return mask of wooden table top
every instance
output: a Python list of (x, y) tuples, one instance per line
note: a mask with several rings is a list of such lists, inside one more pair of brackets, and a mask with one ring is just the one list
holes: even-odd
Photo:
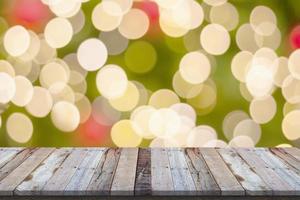
[(68, 196), (108, 196), (112, 195), (129, 196), (133, 195), (138, 196), (144, 195), (155, 196), (263, 196), (300, 196), (300, 148), (280, 148), (231, 149), (195, 148), (181, 149), (177, 148), (163, 149), (151, 149), (125, 148), (121, 149), (105, 148), (1, 148), (0, 153), (0, 196), (47, 196), (51, 195)]

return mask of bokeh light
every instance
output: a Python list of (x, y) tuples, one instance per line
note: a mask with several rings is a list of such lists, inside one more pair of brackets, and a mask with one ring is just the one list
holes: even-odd
[(5, 5), (1, 5), (1, 7), (4, 13), (4, 17), (7, 19), (9, 24), (18, 24), (38, 32), (41, 32), (45, 26), (45, 24), (49, 21), (52, 16), (52, 14), (48, 6), (44, 4), (41, 0), (12, 0), (2, 3)]
[(141, 137), (135, 133), (134, 129), (130, 120), (122, 120), (118, 122), (112, 127), (111, 134), (112, 139), (115, 145), (125, 147), (135, 147), (139, 146), (142, 141), (142, 137)]
[(60, 102), (55, 103), (52, 109), (51, 114), (51, 118), (54, 125), (56, 127), (60, 130), (64, 132), (71, 132), (75, 130), (78, 126), (80, 122), (80, 114), (76, 106), (73, 104), (69, 102), (64, 101), (60, 101)]
[(245, 119), (245, 120), (239, 122), (236, 126), (233, 133), (234, 137), (241, 136), (247, 136), (251, 138), (255, 145), (260, 140), (261, 134), (261, 129), (260, 125), (253, 121), (254, 120), (249, 119)]
[(33, 94), (33, 87), (31, 82), (26, 78), (22, 76), (18, 76), (14, 79), (15, 81), (16, 91), (14, 96), (11, 101), (16, 105), (21, 107), (25, 106), (31, 101)]
[[(94, 1), (83, 0), (2, 0), (0, 6), (0, 145), (6, 146), (23, 144), (27, 146), (104, 146), (127, 147), (241, 147), (268, 146), (299, 146), (299, 136), (300, 84), (299, 17), (296, 12), (290, 12), (295, 6), (279, 0), (270, 2), (260, 1), (242, 2), (222, 0), (111, 0)], [(20, 133), (20, 127), (24, 127), (24, 132)]]
[(209, 54), (216, 55), (221, 55), (225, 53), (228, 49), (230, 45), (230, 36), (228, 32), (222, 25), (216, 24), (208, 24), (202, 31), (200, 37), (200, 41), (202, 46)]
[(162, 90), (158, 90), (152, 94), (149, 100), (149, 105), (150, 105), (156, 108), (167, 108), (172, 105), (180, 102), (180, 100), (176, 94), (172, 91), (167, 89), (160, 89)]
[(211, 6), (219, 6), (225, 3), (226, 2), (228, 1), (226, 0), (204, 0), (205, 3)]
[(63, 82), (56, 82), (49, 87), (49, 91), (52, 96), (53, 102), (55, 103), (61, 101), (67, 101), (73, 103), (75, 102), (75, 94), (70, 86)]
[(299, 131), (299, 123), (300, 111), (298, 110), (294, 110), (296, 111), (292, 111), (285, 116), (283, 121), (282, 123), (282, 127), (285, 138), (286, 137), (290, 140), (296, 140), (300, 138)]
[(151, 132), (150, 127), (150, 119), (152, 115), (156, 110), (154, 107), (150, 106), (143, 106), (139, 107), (132, 112), (130, 119), (132, 123), (133, 128), (137, 134), (146, 139), (151, 139), (155, 138), (155, 135)]
[(275, 115), (277, 111), (277, 107), (275, 99), (271, 96), (270, 96), (259, 99), (255, 99), (251, 101), (250, 106), (250, 114), (252, 118), (256, 123), (263, 124), (267, 123), (272, 120)]
[(183, 98), (192, 98), (198, 95), (201, 91), (203, 87), (203, 85), (202, 83), (198, 84), (192, 84), (184, 79), (181, 75), (179, 71), (178, 71), (174, 74), (172, 84), (173, 88), (177, 95)]
[(131, 71), (135, 73), (142, 74), (146, 73), (150, 71), (154, 68), (157, 61), (157, 54), (155, 48), (150, 43), (143, 41), (139, 41), (132, 43), (127, 49), (125, 53), (125, 61), (126, 65), (129, 69)]
[(255, 145), (252, 139), (248, 136), (241, 135), (241, 136), (234, 137), (229, 143), (229, 147), (238, 148), (253, 148)]
[(300, 48), (300, 26), (298, 25), (294, 27), (290, 34), (290, 40), (291, 46), (295, 49), (296, 49)]
[(108, 55), (106, 46), (104, 45), (102, 41), (92, 38), (94, 39), (89, 39), (81, 43), (81, 44), (78, 49), (77, 53), (78, 61), (83, 68), (88, 71), (95, 71), (101, 68), (105, 63), (107, 59)]
[(190, 133), (187, 139), (187, 145), (190, 147), (204, 147), (209, 141), (214, 140), (217, 138), (217, 134), (215, 130), (212, 128), (208, 126), (202, 126), (204, 125), (196, 127), (190, 132)]
[(47, 64), (41, 69), (39, 80), (42, 86), (46, 88), (48, 88), (53, 84), (57, 82), (62, 82), (66, 83), (67, 82), (69, 78), (68, 73), (64, 67), (61, 63), (55, 62), (51, 62)]
[(12, 56), (19, 56), (26, 52), (30, 45), (30, 35), (28, 31), (23, 27), (19, 25), (11, 27), (6, 33), (5, 33), (3, 41), (5, 50)]
[(122, 96), (113, 99), (109, 99), (109, 103), (110, 103), (112, 107), (119, 111), (123, 112), (132, 111), (138, 104), (140, 96), (139, 91), (137, 87), (134, 83), (130, 82), (128, 82), (127, 87), (125, 91)]
[(101, 97), (97, 97), (92, 103), (92, 116), (95, 121), (101, 125), (110, 126), (117, 122), (121, 117), (121, 113), (115, 109), (109, 104), (108, 100), (100, 96)]
[(116, 65), (107, 65), (101, 69), (97, 74), (96, 80), (96, 84), (99, 91), (102, 95), (108, 99), (116, 99), (122, 97), (125, 93), (127, 89), (128, 85), (128, 81), (127, 76), (124, 70), (120, 67)]
[(44, 32), (46, 41), (47, 41), (50, 46), (54, 48), (61, 48), (65, 46), (71, 41), (73, 34), (73, 28), (71, 24), (67, 19), (61, 18), (54, 18), (47, 24)]
[(256, 34), (250, 24), (247, 23), (242, 25), (238, 28), (235, 38), (236, 36), (236, 42), (240, 50), (254, 52), (259, 48), (258, 43), (255, 36)]
[(300, 79), (300, 50), (297, 50), (295, 51), (290, 55), (288, 63), (289, 71), (291, 72), (292, 76), (296, 78), (296, 79)]
[(16, 76), (15, 75), (15, 70), (13, 66), (8, 61), (4, 60), (0, 60), (0, 72), (3, 72), (11, 76), (12, 77)]
[(117, 28), (120, 24), (122, 20), (123, 14), (120, 5), (113, 1), (104, 1), (100, 3), (94, 8), (94, 9), (92, 13), (92, 20), (93, 24), (98, 30), (103, 31), (111, 31)]
[(150, 25), (149, 19), (146, 13), (143, 11), (139, 9), (134, 9), (134, 8), (124, 15), (121, 23), (118, 29), (119, 29), (119, 32), (125, 37), (129, 39), (138, 39), (144, 36), (145, 35), (149, 28), (149, 23)]
[(275, 13), (269, 8), (265, 6), (256, 6), (252, 11), (250, 17), (250, 23), (253, 28), (258, 34), (267, 36), (272, 34), (275, 30), (277, 23), (277, 19)]
[(49, 91), (47, 89), (37, 86), (35, 86), (33, 90), (33, 95), (30, 101), (26, 106), (26, 108), (27, 112), (31, 114), (32, 116), (40, 118), (46, 117), (50, 112), (52, 108), (53, 104), (53, 100), (51, 95)]
[(38, 53), (34, 59), (38, 64), (45, 64), (49, 62), (56, 57), (57, 53), (56, 49), (51, 47), (47, 42), (44, 37), (45, 36), (41, 35), (40, 40), (40, 48)]
[(33, 125), (31, 119), (22, 113), (14, 113), (8, 117), (6, 124), (6, 129), (9, 136), (13, 141), (20, 143), (24, 143), (28, 142), (31, 138), (33, 133)]
[(215, 6), (211, 8), (209, 17), (211, 22), (217, 24), (219, 24), (223, 26), (229, 31), (234, 30), (238, 24), (239, 22), (239, 14), (237, 10), (232, 4), (228, 3), (225, 3), (218, 6)]
[(199, 52), (191, 52), (187, 54), (186, 54), (181, 60), (179, 68), (179, 71), (183, 79), (188, 82), (192, 84), (197, 84), (202, 83), (207, 80), (209, 76), (211, 71), (211, 67), (210, 62), (207, 57), (203, 54)]
[(86, 18), (84, 13), (81, 9), (78, 13), (70, 18), (69, 17), (69, 22), (70, 22), (72, 26), (73, 32), (75, 34), (79, 33), (83, 28), (85, 24), (86, 20)]
[(238, 53), (234, 56), (234, 57), (231, 64), (231, 70), (234, 77), (241, 82), (245, 82), (246, 80), (246, 76), (252, 62), (253, 55), (251, 52), (247, 51), (242, 51)]
[(156, 110), (151, 116), (149, 121), (149, 125), (151, 133), (155, 135), (156, 137), (165, 139), (170, 138), (171, 138), (177, 134), (179, 130), (181, 125), (181, 121), (180, 117), (176, 112), (171, 109), (167, 108), (163, 108)]
[(100, 40), (104, 43), (107, 49), (109, 55), (118, 55), (125, 51), (129, 43), (129, 40), (123, 36), (116, 30), (112, 31), (106, 32), (101, 32), (99, 36)]
[(12, 100), (16, 92), (16, 85), (14, 80), (11, 76), (6, 73), (2, 72), (0, 72), (0, 103), (5, 104)]
[(226, 115), (223, 121), (223, 126), (222, 126), (224, 134), (228, 140), (231, 140), (233, 137), (235, 127), (242, 121), (249, 118), (248, 114), (241, 110), (236, 110), (231, 112)]

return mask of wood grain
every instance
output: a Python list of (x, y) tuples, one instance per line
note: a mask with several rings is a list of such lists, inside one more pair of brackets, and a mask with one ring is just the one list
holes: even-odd
[(291, 155), (299, 161), (300, 161), (300, 150), (297, 148), (283, 148), (285, 149), (281, 149)]
[(232, 196), (240, 196), (245, 195), (245, 191), (236, 178), (231, 172), (218, 153), (215, 149), (207, 148), (208, 149), (204, 148), (200, 150), (200, 151), (216, 181), (218, 185), (221, 190), (221, 194), (225, 196), (227, 195)]
[(151, 189), (151, 150), (146, 148), (141, 148), (143, 149), (139, 149), (138, 157), (136, 174), (135, 187), (135, 196), (139, 196), (150, 195), (152, 194)]
[(103, 148), (104, 149), (98, 148), (100, 149), (90, 149), (80, 165), (76, 170), (73, 176), (67, 186), (64, 192), (64, 194), (75, 196), (73, 195), (84, 195), (86, 194), (86, 190), (91, 180), (96, 168), (104, 153), (104, 151), (107, 149)]
[(90, 183), (89, 184), (87, 190), (87, 195), (108, 195), (110, 194), (110, 190), (116, 169), (120, 156), (120, 149), (107, 149), (101, 159), (94, 173)]
[(242, 185), (246, 192), (246, 195), (257, 196), (268, 196), (272, 195), (272, 189), (267, 185), (265, 183), (251, 168), (233, 149), (219, 149), (218, 152), (219, 152), (223, 159), (236, 177), (241, 185)]
[(136, 148), (126, 148), (122, 149), (120, 157), (112, 184), (111, 189), (111, 195), (123, 195), (132, 196), (134, 195), (135, 179), (137, 163), (138, 153), (138, 149)]
[(88, 151), (87, 149), (74, 149), (71, 153), (58, 169), (56, 170), (54, 174), (46, 184), (42, 190), (41, 193), (44, 195), (51, 195), (55, 196), (64, 194), (64, 190), (79, 166), (86, 155)]
[[(260, 158), (266, 162), (268, 166), (272, 168), (280, 177), (284, 177), (286, 182), (291, 186), (293, 190), (298, 191), (299, 191), (300, 189), (300, 176), (299, 174), (300, 172), (295, 170), (285, 163), (281, 161), (278, 157), (274, 156), (268, 149), (257, 149), (255, 152)], [(298, 192), (296, 194), (300, 195), (300, 193)]]
[(152, 194), (155, 195), (164, 195), (162, 196), (169, 195), (173, 195), (174, 189), (172, 177), (169, 160), (168, 155), (168, 150), (163, 148), (154, 148), (156, 149), (151, 149), (151, 165), (152, 185)]
[(168, 150), (168, 154), (170, 165), (172, 178), (173, 182), (174, 190), (173, 194), (176, 195), (196, 195), (196, 188), (191, 174), (188, 168), (187, 162), (186, 162), (183, 150), (181, 149), (177, 149), (173, 148)]
[(135, 198), (163, 198), (167, 199), (177, 197), (181, 199), (189, 198), (206, 199), (249, 199), (253, 198), (266, 199), (280, 198), (287, 195), (292, 199), (298, 199), (300, 194), (299, 148), (251, 148), (247, 149), (241, 148), (235, 149), (227, 148), (223, 149), (205, 148), (145, 148), (141, 149), (135, 148), (12, 148), (0, 148), (0, 196), (23, 199), (46, 198), (48, 195), (72, 199), (89, 198), (101, 199), (111, 198), (115, 199), (124, 198), (130, 199)]
[(22, 163), (30, 156), (31, 156), (36, 149), (28, 148), (30, 149), (25, 149), (19, 152), (18, 152), (5, 161), (3, 162), (9, 162), (4, 165), (3, 166), (0, 170), (0, 181), (4, 179), (7, 176)]
[(271, 148), (270, 151), (275, 155), (291, 166), (298, 170), (300, 170), (300, 160), (297, 160), (296, 158), (289, 154), (285, 151), (283, 149), (275, 148)]
[(2, 149), (0, 153), (0, 169), (5, 165), (17, 154), (24, 149), (22, 148), (9, 148), (7, 149)]
[(257, 174), (265, 181), (272, 190), (273, 195), (278, 195), (282, 196), (291, 195), (295, 195), (295, 191), (286, 181), (284, 177), (280, 177), (274, 170), (251, 149), (238, 149), (237, 151), (241, 156), (256, 173)]
[(206, 196), (215, 195), (220, 195), (221, 191), (212, 175), (201, 154), (199, 149), (194, 149), (188, 148), (190, 149), (185, 149), (185, 155), (189, 169), (193, 178), (197, 192), (196, 191), (197, 195), (208, 195)]
[(47, 158), (50, 153), (54, 151), (54, 149), (52, 148), (40, 148), (42, 149), (38, 149), (31, 154), (33, 155), (31, 155), (14, 170), (8, 175), (0, 182), (0, 187), (1, 195), (13, 195), (14, 190), (36, 167), (38, 167), (41, 162), (46, 158)]
[(41, 194), (41, 191), (45, 185), (54, 174), (55, 172), (61, 165), (67, 157), (71, 152), (72, 148), (65, 148), (63, 149), (56, 149), (48, 158), (43, 161), (41, 165), (34, 170), (30, 175), (26, 177), (24, 181), (16, 188), (15, 193), (15, 194), (20, 195), (37, 195)]

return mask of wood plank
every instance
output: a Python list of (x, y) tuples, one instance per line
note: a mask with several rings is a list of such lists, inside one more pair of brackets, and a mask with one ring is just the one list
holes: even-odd
[(294, 147), (292, 148), (284, 148), (283, 150), (291, 155), (299, 161), (300, 161), (300, 149)]
[(282, 162), (281, 161), (278, 157), (274, 156), (268, 149), (264, 149), (260, 148), (261, 149), (256, 149), (254, 150), (259, 157), (266, 162), (268, 166), (272, 168), (280, 177), (284, 177), (284, 179), (300, 196), (300, 178), (299, 171), (294, 170), (294, 168), (289, 167), (286, 163)]
[(25, 160), (30, 156), (33, 154), (36, 149), (32, 148), (28, 148), (21, 151), (16, 154), (15, 154), (8, 160), (9, 162), (4, 165), (0, 170), (0, 181), (4, 179), (6, 177), (15, 169)]
[(140, 150), (139, 148), (138, 158), (136, 175), (135, 186), (135, 196), (138, 196), (151, 195), (151, 150), (148, 148), (141, 148)]
[(245, 195), (245, 191), (241, 185), (239, 183), (236, 178), (231, 172), (220, 156), (215, 149), (209, 148), (202, 148), (204, 149), (200, 149), (200, 153), (201, 153), (208, 166), (218, 185), (221, 190), (221, 194), (225, 196), (227, 195), (234, 196), (238, 196)]
[(72, 149), (73, 148), (64, 148), (60, 149), (56, 149), (48, 158), (43, 161), (41, 165), (37, 168), (18, 186), (14, 192), (17, 195), (37, 195), (41, 194), (41, 190), (53, 175), (55, 172), (61, 165), (70, 154)]
[(71, 180), (67, 186), (65, 190), (65, 195), (73, 195), (71, 196), (78, 195), (84, 195), (86, 194), (86, 190), (91, 180), (97, 166), (103, 155), (106, 150), (106, 148), (88, 148), (88, 153), (79, 167), (74, 174)]
[(94, 173), (91, 181), (87, 189), (87, 195), (108, 195), (110, 194), (110, 190), (115, 172), (119, 160), (120, 154), (120, 149), (109, 149), (104, 152), (104, 153)]
[(173, 195), (196, 195), (196, 188), (191, 174), (188, 168), (188, 166), (182, 149), (172, 148), (168, 150), (169, 161), (170, 163), (171, 173), (173, 182), (174, 190)]
[(249, 166), (233, 149), (218, 149), (218, 151), (225, 162), (231, 170), (232, 172), (237, 178), (240, 184), (242, 185), (246, 192), (246, 195), (257, 196), (261, 196), (272, 195), (272, 189), (267, 185), (265, 183)]
[(254, 152), (250, 149), (242, 148), (240, 148), (236, 150), (239, 154), (248, 164), (255, 172), (258, 175), (268, 184), (268, 186), (272, 188), (273, 194), (274, 195), (286, 196), (287, 195), (295, 195), (293, 188), (286, 182), (271, 168)]
[(16, 156), (16, 154), (17, 154), (25, 148), (8, 148), (6, 149), (1, 149), (0, 156), (0, 169), (9, 162), (12, 158)]
[(261, 198), (272, 199), (268, 195), (283, 196), (300, 196), (300, 175), (298, 155), (300, 149), (294, 148), (284, 149), (280, 148), (236, 149), (183, 149), (179, 148), (167, 149), (139, 149), (135, 148), (129, 149), (85, 148), (64, 148), (60, 149), (48, 148), (25, 149), (21, 148), (0, 148), (0, 192), (0, 196), (17, 195), (16, 198), (21, 198), (20, 195), (41, 198), (45, 195), (51, 195), (70, 196), (67, 198), (86, 198), (91, 195), (98, 196), (120, 195), (124, 196), (159, 195), (169, 198), (180, 195), (185, 198), (189, 195), (202, 196), (215, 195), (207, 198), (216, 198), (221, 195), (230, 196), (222, 198), (234, 199), (233, 195), (238, 195), (236, 191), (240, 192), (238, 199), (252, 199), (243, 195), (264, 196)]
[(172, 195), (174, 191), (174, 189), (172, 177), (168, 155), (167, 149), (163, 148), (155, 148), (151, 149), (151, 161), (152, 189), (152, 195)]
[(298, 170), (300, 170), (300, 160), (297, 160), (296, 158), (284, 151), (284, 149), (276, 148), (271, 148), (270, 151), (275, 155), (287, 163), (291, 166)]
[(13, 195), (13, 192), (18, 185), (37, 167), (39, 166), (41, 162), (47, 158), (54, 150), (54, 148), (41, 148), (32, 153), (33, 154), (21, 164), (14, 170), (4, 179), (0, 182), (0, 187), (1, 195)]
[(185, 149), (185, 155), (189, 169), (193, 178), (197, 192), (197, 195), (203, 195), (208, 196), (212, 195), (217, 196), (221, 194), (221, 191), (211, 173), (202, 156), (198, 148), (195, 148), (191, 149)]
[(132, 196), (134, 195), (135, 179), (137, 164), (138, 152), (138, 148), (122, 148), (120, 157), (111, 188), (111, 195), (121, 195)]
[(72, 151), (72, 152), (68, 157), (56, 171), (54, 174), (46, 184), (42, 190), (40, 195), (51, 195), (55, 196), (60, 195), (64, 195), (64, 190), (79, 166), (89, 150), (82, 148), (77, 148)]

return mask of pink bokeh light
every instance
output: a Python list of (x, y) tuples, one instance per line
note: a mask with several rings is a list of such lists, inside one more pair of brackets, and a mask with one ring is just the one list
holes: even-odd
[(300, 25), (298, 25), (294, 27), (291, 32), (290, 37), (290, 43), (293, 49), (297, 49), (300, 48)]
[(31, 29), (37, 32), (41, 32), (46, 24), (53, 15), (52, 14), (48, 7), (41, 2), (41, 0), (13, 0), (9, 1), (5, 1), (2, 10), (6, 19), (7, 19), (9, 24), (13, 25), (18, 24), (30, 29)]

